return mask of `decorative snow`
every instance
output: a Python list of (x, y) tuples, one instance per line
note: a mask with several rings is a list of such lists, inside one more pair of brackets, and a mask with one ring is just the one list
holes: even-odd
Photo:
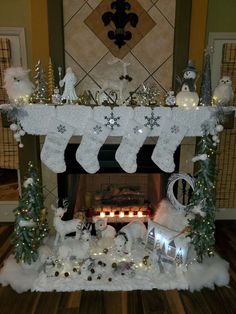
[(34, 181), (33, 182), (33, 178), (28, 178), (24, 181), (23, 185), (25, 189), (26, 188), (30, 185), (32, 185)]
[[(29, 290), (34, 291), (73, 291), (84, 290), (88, 291), (93, 290), (116, 291), (146, 290), (159, 289), (165, 290), (174, 289), (188, 289), (192, 291), (201, 289), (207, 287), (212, 289), (216, 286), (226, 286), (229, 282), (229, 264), (217, 255), (213, 257), (204, 259), (202, 264), (192, 261), (187, 268), (184, 266), (177, 267), (173, 272), (160, 272), (158, 264), (145, 265), (144, 261), (148, 254), (144, 245), (140, 243), (135, 246), (130, 254), (118, 255), (111, 251), (106, 254), (102, 253), (93, 256), (84, 265), (84, 270), (81, 264), (81, 272), (77, 271), (80, 267), (76, 262), (66, 263), (62, 266), (61, 262), (57, 260), (48, 258), (45, 266), (38, 262), (26, 269), (23, 265), (17, 264), (12, 255), (5, 261), (0, 273), (0, 283), (4, 286), (9, 285), (19, 293)], [(128, 269), (125, 269), (127, 265), (131, 265), (134, 264), (130, 270), (133, 273), (131, 277)], [(92, 262), (95, 267), (89, 269)], [(122, 262), (128, 262), (126, 266)], [(116, 271), (116, 265), (120, 268)], [(58, 270), (55, 276), (55, 269)]]
[(198, 155), (192, 158), (192, 162), (203, 161), (204, 161), (208, 158), (207, 155), (208, 154), (200, 154), (202, 155)]

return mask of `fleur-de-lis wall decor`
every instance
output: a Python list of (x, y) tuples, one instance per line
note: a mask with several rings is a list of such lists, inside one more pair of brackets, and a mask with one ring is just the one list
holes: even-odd
[(109, 25), (112, 21), (115, 27), (115, 30), (109, 30), (108, 35), (109, 39), (114, 40), (114, 43), (120, 48), (126, 44), (126, 41), (130, 40), (132, 37), (132, 33), (124, 29), (129, 22), (132, 27), (136, 27), (136, 26), (138, 22), (138, 18), (137, 14), (133, 13), (126, 13), (126, 11), (130, 11), (131, 9), (131, 5), (125, 0), (116, 0), (111, 3), (111, 9), (116, 11), (114, 13), (110, 11), (106, 12), (102, 15), (102, 19), (105, 26)]

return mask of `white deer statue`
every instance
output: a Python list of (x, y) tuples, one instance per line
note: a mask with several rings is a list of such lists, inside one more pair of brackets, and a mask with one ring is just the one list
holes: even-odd
[(57, 246), (59, 239), (59, 237), (62, 242), (64, 242), (66, 234), (68, 234), (74, 232), (76, 233), (76, 239), (78, 239), (81, 235), (82, 230), (83, 226), (83, 222), (79, 219), (74, 219), (66, 221), (61, 220), (61, 219), (67, 210), (67, 208), (63, 208), (61, 207), (57, 208), (53, 205), (51, 205), (52, 210), (54, 211), (53, 226), (54, 226), (56, 231), (56, 235), (54, 243), (54, 246)]
[(101, 93), (107, 92), (105, 91), (109, 90), (118, 92), (118, 104), (122, 105), (124, 102), (124, 97), (123, 93), (125, 86), (126, 88), (127, 83), (131, 81), (132, 79), (128, 74), (128, 72), (127, 67), (131, 64), (126, 62), (125, 62), (120, 59), (117, 58), (113, 58), (112, 60), (107, 63), (110, 65), (111, 65), (115, 64), (119, 62), (121, 63), (123, 68), (123, 72), (121, 76), (116, 79), (106, 81), (102, 84)]

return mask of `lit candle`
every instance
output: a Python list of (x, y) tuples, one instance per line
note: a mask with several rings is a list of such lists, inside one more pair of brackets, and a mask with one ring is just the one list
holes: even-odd
[(105, 216), (105, 212), (100, 212), (100, 217), (104, 218)]
[(114, 217), (114, 212), (110, 212), (110, 217)]
[(143, 217), (143, 215), (142, 211), (138, 211), (137, 216), (139, 217)]
[(123, 218), (124, 216), (124, 212), (120, 212), (119, 215), (120, 218)]
[(129, 212), (129, 217), (133, 217), (134, 215), (132, 211)]

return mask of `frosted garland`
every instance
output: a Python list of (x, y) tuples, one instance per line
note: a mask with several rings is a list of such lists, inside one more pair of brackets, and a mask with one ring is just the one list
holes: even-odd
[(70, 139), (74, 135), (78, 135), (83, 136), (82, 140), (76, 153), (76, 159), (85, 170), (90, 173), (94, 173), (98, 171), (100, 166), (97, 156), (101, 147), (109, 136), (123, 136), (121, 143), (116, 153), (115, 158), (124, 171), (131, 173), (135, 172), (137, 167), (136, 161), (137, 155), (146, 138), (152, 136), (159, 136), (151, 157), (153, 161), (162, 171), (169, 172), (173, 172), (175, 168), (174, 159), (174, 152), (181, 143), (182, 139), (186, 136), (203, 136), (203, 126), (207, 125), (210, 133), (216, 124), (216, 108), (202, 107), (191, 109), (157, 107), (153, 108), (143, 106), (134, 108), (128, 107), (117, 107), (101, 106), (92, 108), (88, 106), (76, 106), (72, 105), (60, 106), (36, 105), (22, 106), (18, 113), (16, 118), (23, 129), (23, 132), (34, 135), (47, 135), (41, 153), (41, 159), (48, 168), (57, 173), (65, 172), (66, 168), (64, 157), (65, 149)]
[[(105, 116), (109, 116), (112, 108), (105, 106), (96, 107), (92, 108), (88, 106), (76, 106), (72, 105), (60, 106), (56, 108), (52, 106), (40, 105), (28, 105), (22, 107), (25, 113), (17, 117), (24, 130), (29, 134), (36, 135), (47, 135), (50, 127), (50, 122), (56, 117), (75, 128), (73, 135), (82, 135), (88, 120), (91, 118), (105, 125), (106, 121)], [(165, 121), (170, 117), (179, 125), (185, 126), (187, 130), (186, 136), (202, 136), (202, 124), (210, 119), (211, 115), (216, 109), (212, 107), (198, 107), (195, 109), (167, 108), (155, 107), (153, 113), (157, 116), (161, 116), (158, 121), (159, 127), (154, 127), (149, 134), (149, 136), (159, 136), (163, 125), (165, 125)], [(122, 136), (129, 121), (134, 118), (138, 122), (144, 125), (148, 122), (145, 116), (150, 117), (152, 110), (150, 107), (138, 107), (134, 108), (128, 107), (115, 107), (113, 110), (114, 116), (120, 116), (119, 122), (120, 126), (111, 131), (110, 136)]]

